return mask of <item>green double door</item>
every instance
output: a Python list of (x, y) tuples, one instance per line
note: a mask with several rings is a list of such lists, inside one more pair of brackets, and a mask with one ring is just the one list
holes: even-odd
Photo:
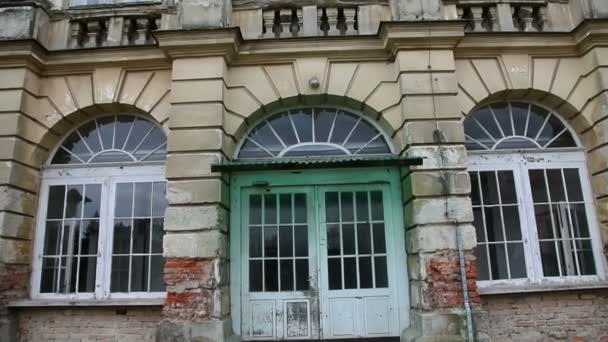
[(405, 291), (405, 262), (402, 218), (394, 212), (395, 191), (388, 180), (372, 184), (368, 182), (345, 184), (275, 184), (262, 178), (258, 180), (252, 178), (252, 182), (239, 187), (239, 232), (238, 251), (240, 311), (240, 332), (243, 340), (268, 340), (361, 338), (399, 336), (407, 311), (405, 296), (398, 296)]

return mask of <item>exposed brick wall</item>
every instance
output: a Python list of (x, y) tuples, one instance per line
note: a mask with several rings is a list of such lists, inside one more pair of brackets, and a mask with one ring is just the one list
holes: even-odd
[(0, 307), (3, 307), (6, 302), (17, 299), (21, 297), (25, 297), (27, 295), (30, 278), (30, 268), (26, 265), (16, 265), (0, 263)]
[(595, 290), (563, 291), (496, 295), (482, 296), (483, 306), (483, 314), (476, 315), (476, 325), (481, 341), (547, 341), (608, 342), (608, 289)]
[[(456, 251), (443, 251), (434, 254), (430, 259), (427, 265), (428, 286), (431, 304), (431, 307), (435, 309), (462, 307), (463, 303), (462, 286), (460, 268), (460, 260)], [(480, 305), (480, 299), (477, 290), (476, 280), (477, 278), (477, 271), (474, 254), (467, 252), (465, 256), (466, 273), (468, 284), (468, 289), (470, 304), (475, 307)]]
[(167, 288), (167, 297), (163, 311), (163, 315), (166, 320), (198, 321), (210, 319), (214, 316), (214, 298), (218, 284), (218, 280), (216, 274), (217, 260), (213, 259), (181, 258), (168, 258), (165, 262), (165, 272), (164, 277)]
[(33, 308), (21, 309), (17, 312), (18, 324), (18, 342), (36, 342), (57, 341), (68, 342), (109, 341), (132, 342), (154, 342), (158, 324), (161, 319), (161, 307), (130, 307), (120, 309), (103, 307), (75, 308)]

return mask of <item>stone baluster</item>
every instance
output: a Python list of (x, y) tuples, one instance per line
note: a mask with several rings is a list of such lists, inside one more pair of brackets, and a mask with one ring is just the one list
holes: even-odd
[(279, 36), (283, 37), (287, 37), (291, 36), (290, 30), (292, 23), (292, 9), (283, 9), (279, 10), (279, 20), (278, 22), (280, 30)]
[(130, 18), (125, 18), (124, 20), (123, 27), (122, 40), (121, 45), (131, 45), (133, 40), (134, 40), (134, 19)]
[(268, 38), (273, 38), (276, 36), (275, 31), (275, 23), (276, 15), (275, 10), (267, 10), (263, 11), (263, 29), (264, 27), (263, 37)]
[(470, 16), (472, 31), (478, 32), (485, 31), (483, 21), (484, 23), (483, 8), (484, 7), (476, 6), (471, 6), (470, 8), (470, 12), (471, 18)]
[(520, 6), (514, 10), (514, 20), (517, 24), (516, 27), (518, 27), (520, 31), (528, 32), (535, 31), (533, 24), (534, 19), (532, 15), (533, 11), (531, 6)]
[(83, 46), (87, 38), (86, 29), (86, 25), (79, 21), (72, 21), (70, 24), (70, 37), (69, 48), (79, 48)]
[(86, 35), (87, 37), (83, 47), (88, 48), (104, 46), (105, 41), (107, 36), (106, 21), (105, 19), (98, 19), (86, 22)]
[(345, 32), (341, 33), (347, 35), (356, 35), (357, 33), (357, 9), (355, 8), (344, 8), (342, 9), (343, 13), (342, 17), (344, 18), (344, 22)]
[(339, 35), (340, 33), (339, 29), (338, 28), (338, 8), (326, 8), (325, 11), (327, 18), (327, 22), (329, 26), (329, 29), (327, 35)]
[(491, 6), (487, 8), (487, 29), (491, 31), (499, 31), (498, 15), (497, 11), (497, 7), (493, 6)]
[(547, 20), (547, 7), (545, 6), (539, 6), (534, 9), (533, 14), (533, 25), (536, 30), (540, 32), (544, 30)]

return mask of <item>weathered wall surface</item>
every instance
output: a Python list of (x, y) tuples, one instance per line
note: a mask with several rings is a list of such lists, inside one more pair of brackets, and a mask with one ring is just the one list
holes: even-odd
[(487, 319), (476, 321), (476, 325), (479, 341), (569, 341), (585, 342), (598, 341), (604, 342), (608, 340), (608, 289), (594, 290), (564, 291), (540, 293), (529, 293), (494, 295), (482, 296), (483, 304), (482, 310), (487, 313)]
[(154, 342), (158, 323), (161, 319), (161, 307), (105, 308), (101, 307), (81, 308), (66, 308), (48, 307), (46, 308), (31, 308), (19, 311), (17, 315), (18, 319), (18, 342), (47, 342), (55, 341), (70, 342), (109, 341), (132, 342)]

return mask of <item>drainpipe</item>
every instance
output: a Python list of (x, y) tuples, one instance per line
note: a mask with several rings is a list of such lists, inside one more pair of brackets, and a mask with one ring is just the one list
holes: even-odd
[[(466, 263), (464, 255), (464, 250), (462, 236), (458, 220), (454, 220), (456, 227), (456, 238), (458, 253), (460, 268), (462, 292), (466, 319), (467, 339), (468, 342), (474, 342), (474, 340), (471, 307), (468, 292), (468, 282), (466, 274)], [(436, 128), (433, 133), (435, 142), (439, 144), (440, 160), (443, 170), (444, 157), (441, 144), (445, 141), (445, 137), (436, 120)], [(447, 193), (449, 186), (446, 178), (442, 170), (442, 179), (444, 191)], [(451, 209), (450, 211), (448, 201), (446, 197), (446, 217), (450, 217)]]

